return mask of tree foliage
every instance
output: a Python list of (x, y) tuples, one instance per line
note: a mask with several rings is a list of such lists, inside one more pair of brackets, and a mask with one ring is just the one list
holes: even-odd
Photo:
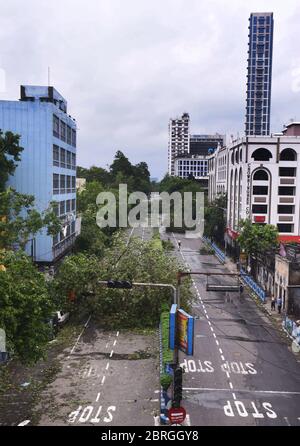
[(30, 259), (22, 252), (0, 251), (0, 264), (4, 265), (4, 269), (0, 270), (0, 287), (1, 291), (0, 298), (0, 327), (4, 329), (6, 333), (7, 350), (17, 356), (24, 362), (29, 363), (34, 362), (43, 356), (46, 344), (49, 340), (50, 328), (46, 321), (50, 318), (53, 308), (53, 304), (48, 295), (46, 282), (43, 274), (39, 273), (37, 269), (32, 263)]
[(204, 235), (222, 244), (224, 243), (224, 235), (226, 227), (226, 216), (227, 198), (225, 194), (220, 196), (216, 197), (216, 199), (205, 207), (205, 216)]
[(241, 249), (245, 251), (249, 255), (255, 257), (259, 254), (264, 254), (268, 251), (275, 249), (278, 245), (278, 231), (276, 227), (272, 225), (266, 224), (267, 225), (254, 224), (248, 219), (244, 220), (240, 223), (240, 234), (237, 239)]
[(19, 145), (20, 141), (20, 136), (12, 133), (13, 132), (7, 132), (4, 134), (0, 129), (0, 192), (3, 192), (5, 190), (5, 186), (9, 176), (13, 174), (15, 170), (17, 165), (16, 163), (21, 160), (20, 154), (24, 149)]

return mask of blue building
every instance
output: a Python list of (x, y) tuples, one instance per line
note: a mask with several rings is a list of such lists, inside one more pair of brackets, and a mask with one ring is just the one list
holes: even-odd
[(27, 244), (26, 251), (35, 261), (43, 263), (52, 263), (65, 254), (72, 246), (75, 240), (76, 210), (76, 122), (67, 112), (67, 102), (53, 87), (39, 86), (21, 86), (21, 97), (19, 101), (0, 101), (0, 130), (21, 134), (20, 145), (25, 149), (21, 154), (21, 160), (13, 176), (9, 178), (8, 184), (19, 192), (35, 196), (35, 206), (39, 212), (43, 212), (55, 200), (58, 204), (56, 212), (65, 224), (62, 232), (54, 238), (48, 235), (45, 229)]
[(273, 20), (273, 13), (251, 13), (249, 20), (248, 66), (247, 79), (247, 92), (246, 115), (245, 131), (247, 135), (270, 135), (270, 129), (271, 88), (272, 74), (273, 29), (274, 25)]

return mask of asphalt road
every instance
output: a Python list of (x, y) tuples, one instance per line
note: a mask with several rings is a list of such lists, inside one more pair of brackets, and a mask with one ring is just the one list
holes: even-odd
[[(193, 310), (196, 317), (194, 352), (194, 356), (186, 356), (180, 351), (180, 361), (186, 372), (183, 376), (184, 399), (182, 403), (190, 417), (191, 425), (198, 426), (232, 425), (247, 426), (279, 426), (300, 425), (300, 360), (290, 350), (289, 346), (278, 330), (274, 328), (270, 320), (246, 293), (241, 297), (236, 293), (230, 293), (228, 297), (222, 292), (206, 292), (206, 278), (202, 276), (193, 276), (193, 288), (197, 298)], [(191, 271), (216, 272), (231, 272), (212, 255), (199, 255), (200, 241), (186, 239), (181, 234), (169, 237), (177, 247), (174, 252)], [(236, 279), (230, 277), (224, 278), (215, 276), (211, 278), (209, 283), (220, 284), (236, 284)], [(178, 250), (177, 239), (181, 239), (181, 250)]]

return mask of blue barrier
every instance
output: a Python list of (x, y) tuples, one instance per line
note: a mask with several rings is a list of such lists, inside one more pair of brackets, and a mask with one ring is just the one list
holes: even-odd
[(255, 282), (253, 278), (246, 273), (243, 268), (240, 268), (241, 278), (243, 281), (243, 282), (247, 284), (262, 301), (265, 302), (266, 298), (265, 291)]
[(223, 251), (213, 242), (208, 238), (204, 236), (203, 235), (202, 240), (213, 249), (216, 256), (222, 263), (225, 263), (226, 259), (226, 257)]

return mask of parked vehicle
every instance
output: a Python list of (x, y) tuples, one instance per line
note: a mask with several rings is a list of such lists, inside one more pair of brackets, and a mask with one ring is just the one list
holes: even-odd
[(55, 314), (54, 318), (56, 319), (58, 326), (60, 326), (66, 323), (69, 318), (69, 313), (67, 312), (61, 311), (57, 311)]

